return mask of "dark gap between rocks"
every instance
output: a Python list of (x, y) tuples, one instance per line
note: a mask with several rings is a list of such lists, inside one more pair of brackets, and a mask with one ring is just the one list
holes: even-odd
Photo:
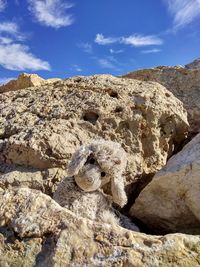
[(128, 203), (121, 209), (118, 211), (120, 212), (124, 215), (128, 217), (131, 221), (137, 225), (142, 233), (149, 234), (154, 234), (151, 229), (149, 229), (147, 225), (146, 225), (142, 222), (136, 218), (130, 217), (129, 215), (129, 211), (131, 207), (132, 207), (140, 193), (151, 181), (154, 175), (155, 174), (145, 174), (147, 175), (143, 175), (143, 177), (138, 179), (138, 181), (133, 184), (131, 184), (126, 187), (126, 191), (129, 196)]
[(198, 133), (199, 132), (189, 132), (187, 138), (185, 138), (182, 142), (178, 144), (174, 141), (175, 148), (172, 154), (172, 155), (169, 156), (167, 160), (169, 160), (169, 158), (170, 158), (174, 155), (178, 153), (192, 140)]

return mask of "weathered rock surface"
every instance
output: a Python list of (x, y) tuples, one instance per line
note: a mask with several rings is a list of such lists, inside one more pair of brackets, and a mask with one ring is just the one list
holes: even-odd
[(0, 93), (17, 90), (26, 88), (34, 86), (39, 86), (43, 84), (47, 84), (55, 82), (61, 79), (55, 78), (54, 78), (46, 80), (42, 78), (36, 74), (31, 74), (23, 73), (19, 75), (19, 76), (16, 80), (12, 80), (7, 83), (7, 84), (0, 86)]
[(180, 232), (200, 234), (200, 155), (200, 134), (198, 134), (192, 141), (185, 146), (181, 152), (174, 156), (168, 161), (167, 165), (156, 174), (153, 179), (140, 194), (138, 198), (130, 211), (131, 215), (137, 217), (151, 228), (160, 232)]
[(0, 95), (0, 163), (5, 164), (21, 165), (25, 168), (32, 167), (42, 171), (54, 168), (65, 168), (72, 154), (81, 145), (102, 138), (120, 143), (128, 154), (128, 166), (126, 172), (126, 184), (130, 184), (138, 178), (153, 174), (165, 164), (167, 159), (184, 139), (188, 127), (186, 113), (181, 102), (162, 86), (156, 83), (116, 78), (108, 75), (77, 77), (46, 85), (33, 87), (26, 89), (4, 93)]
[(191, 127), (190, 132), (200, 132), (200, 104), (199, 106), (200, 100), (200, 68), (195, 69), (191, 68), (187, 69), (182, 67), (176, 67), (159, 67), (150, 69), (146, 69), (135, 71), (123, 76), (123, 77), (136, 79), (144, 81), (154, 81), (159, 83), (166, 87), (170, 91), (179, 99), (182, 101), (188, 113), (188, 119)]
[(34, 189), (40, 190), (45, 193), (52, 196), (57, 186), (63, 178), (67, 175), (67, 171), (66, 169), (58, 168), (54, 168), (48, 169), (41, 171), (36, 168), (20, 166), (3, 164), (1, 162), (0, 167), (0, 187), (3, 189), (15, 187), (28, 187)]
[(65, 208), (63, 208), (48, 196), (39, 191), (26, 188), (4, 190), (0, 190), (0, 264), (2, 267), (6, 266), (47, 267), (64, 267), (73, 266), (77, 267), (88, 266), (125, 266), (148, 267), (177, 267), (197, 267), (200, 263), (200, 237), (180, 234), (161, 236), (151, 236), (126, 230), (118, 226), (115, 227), (108, 224), (101, 224), (76, 216), (71, 212)]

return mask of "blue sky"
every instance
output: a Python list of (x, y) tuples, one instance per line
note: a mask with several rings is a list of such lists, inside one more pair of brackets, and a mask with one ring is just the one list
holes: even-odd
[(115, 75), (123, 74), (138, 69), (162, 65), (186, 64), (200, 56), (200, 0), (73, 0), (69, 1), (65, 0), (0, 0), (0, 83), (18, 76), (20, 72), (36, 73), (45, 78), (54, 77), (59, 77), (63, 78), (78, 75), (90, 75), (102, 73), (109, 73)]

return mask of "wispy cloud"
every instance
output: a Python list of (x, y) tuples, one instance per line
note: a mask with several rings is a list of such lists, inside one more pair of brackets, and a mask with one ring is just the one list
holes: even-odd
[(46, 26), (49, 26), (54, 28), (58, 28), (67, 26), (71, 25), (74, 21), (74, 19), (72, 15), (67, 13), (67, 10), (73, 6), (73, 4), (72, 4), (67, 1), (63, 0), (28, 0), (30, 10), (38, 22)]
[(5, 21), (7, 22), (1, 22), (0, 27), (0, 34), (3, 34), (10, 35), (16, 39), (18, 40), (22, 40), (25, 39), (25, 35), (21, 33), (17, 24), (13, 22), (9, 22)]
[(13, 39), (6, 37), (4, 37), (0, 36), (0, 44), (4, 44), (3, 45), (12, 43), (13, 41)]
[(21, 33), (17, 24), (16, 23), (8, 22), (2, 22), (0, 25), (0, 65), (5, 68), (11, 70), (17, 70), (21, 71), (28, 70), (50, 70), (50, 66), (48, 62), (42, 60), (37, 57), (30, 52), (30, 48), (20, 42), (25, 41), (25, 35)]
[(174, 19), (173, 18), (174, 29), (176, 30), (185, 26), (189, 24), (199, 17), (200, 17), (200, 0), (165, 0), (163, 1), (167, 4), (169, 12), (171, 13)]
[(124, 52), (125, 51), (121, 49), (119, 50), (111, 49), (109, 50), (111, 54), (119, 54)]
[(105, 58), (98, 58), (97, 61), (100, 67), (106, 69), (115, 69), (116, 67), (115, 66), (109, 59)]
[(117, 60), (114, 56), (107, 56), (103, 57), (93, 57), (99, 66), (100, 67), (103, 69), (106, 69), (119, 70), (120, 63)]
[(75, 64), (74, 63), (71, 67), (71, 69), (72, 71), (81, 72), (83, 71), (81, 67), (79, 65)]
[(42, 60), (36, 57), (29, 51), (29, 47), (21, 44), (19, 44), (13, 43), (15, 44), (4, 45), (0, 45), (0, 65), (7, 69), (12, 70), (16, 70), (20, 71), (27, 70), (35, 70), (33, 71), (40, 70), (50, 70), (50, 66), (48, 62)]
[(11, 80), (16, 79), (13, 77), (0, 77), (0, 85), (6, 84), (7, 83)]
[(1, 12), (5, 9), (6, 5), (6, 1), (4, 0), (0, 0), (0, 12)]
[(135, 35), (137, 34), (126, 37), (122, 37), (121, 42), (121, 43), (137, 47), (144, 46), (155, 45), (159, 45), (163, 44), (163, 41), (158, 37), (154, 35), (142, 36), (144, 35)]
[(143, 50), (140, 52), (143, 54), (148, 54), (153, 53), (157, 53), (161, 52), (161, 49), (153, 48), (155, 49)]
[(154, 45), (161, 45), (163, 42), (163, 40), (158, 37), (154, 35), (147, 35), (147, 36), (135, 34), (127, 37), (104, 37), (103, 34), (97, 34), (95, 40), (95, 42), (99, 44), (100, 45), (107, 45), (117, 43), (128, 45), (136, 47)]
[(82, 51), (86, 52), (84, 53), (92, 54), (93, 52), (93, 48), (91, 43), (79, 43), (78, 46), (79, 47), (83, 50)]
[(95, 40), (96, 43), (100, 45), (106, 45), (115, 43), (119, 41), (119, 38), (109, 37), (105, 38), (103, 34), (97, 34)]

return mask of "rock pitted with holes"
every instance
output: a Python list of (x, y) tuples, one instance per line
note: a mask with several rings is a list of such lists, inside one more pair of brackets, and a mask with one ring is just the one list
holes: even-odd
[[(125, 174), (126, 179), (125, 184), (129, 184), (153, 174), (163, 166), (168, 158), (184, 139), (188, 128), (186, 112), (181, 102), (162, 86), (157, 83), (123, 79), (107, 75), (99, 75), (88, 77), (76, 77), (64, 80), (58, 82), (5, 93), (0, 95), (0, 159), (1, 165), (10, 164), (23, 166), (28, 174), (27, 168), (33, 168), (42, 172), (54, 168), (60, 169), (65, 168), (74, 151), (82, 145), (88, 143), (92, 140), (102, 139), (116, 141), (127, 151), (128, 162)], [(49, 179), (47, 173), (45, 183)]]
[[(123, 76), (123, 77), (135, 79), (145, 81), (152, 81), (157, 82), (163, 85), (179, 99), (183, 102), (184, 106), (188, 113), (188, 118), (190, 125), (190, 132), (195, 133), (200, 132), (200, 74), (200, 70), (197, 65), (199, 64), (199, 59), (197, 63), (191, 64), (186, 65), (186, 68), (180, 66), (170, 67), (159, 67), (148, 69), (139, 70), (134, 72), (131, 72)], [(195, 66), (194, 68), (191, 66)]]

